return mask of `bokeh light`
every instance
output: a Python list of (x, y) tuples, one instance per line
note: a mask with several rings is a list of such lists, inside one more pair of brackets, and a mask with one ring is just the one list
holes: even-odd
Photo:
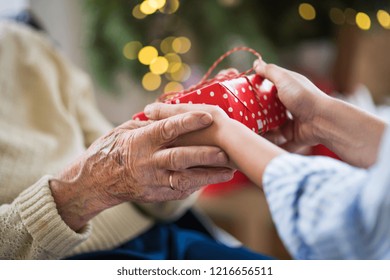
[(168, 73), (168, 77), (172, 80), (174, 81), (178, 81), (182, 82), (187, 80), (190, 77), (191, 73), (191, 69), (187, 64), (183, 63), (181, 63), (179, 68), (178, 70), (171, 73)]
[(338, 8), (331, 8), (330, 13), (329, 11), (329, 16), (331, 20), (334, 24), (341, 25), (345, 23), (345, 16), (342, 10)]
[(164, 93), (174, 92), (178, 92), (183, 90), (184, 89), (182, 84), (174, 81), (170, 81), (172, 82), (167, 83), (164, 88)]
[(166, 0), (146, 0), (148, 3), (148, 5), (156, 10), (162, 8), (166, 4)]
[(156, 12), (156, 8), (155, 8), (150, 5), (150, 1), (143, 1), (140, 5), (140, 11), (146, 15), (150, 15)]
[(361, 12), (358, 12), (356, 15), (356, 23), (359, 28), (363, 30), (369, 30), (371, 26), (371, 20), (369, 16), (365, 13)]
[(355, 25), (356, 23), (356, 14), (357, 14), (356, 10), (355, 10), (351, 8), (346, 8), (344, 12), (345, 20), (348, 24)]
[(315, 19), (316, 15), (316, 11), (314, 7), (310, 4), (306, 3), (301, 3), (299, 6), (298, 10), (299, 14), (303, 19), (307, 20), (311, 20)]
[(176, 37), (170, 36), (162, 40), (160, 44), (160, 48), (162, 52), (167, 54), (168, 53), (173, 52), (172, 44)]
[(140, 6), (139, 4), (135, 6), (132, 11), (132, 15), (136, 18), (138, 19), (142, 19), (146, 17), (146, 13), (145, 15), (142, 11), (141, 13)]
[(161, 12), (167, 14), (172, 14), (176, 12), (179, 8), (180, 5), (179, 0), (167, 0), (167, 2), (165, 6), (162, 8), (158, 10)]
[(229, 7), (233, 7), (237, 6), (241, 4), (242, 0), (218, 0), (218, 1), (222, 6)]
[(141, 63), (145, 65), (150, 65), (150, 64), (153, 60), (157, 58), (158, 54), (158, 53), (157, 49), (151, 46), (146, 46), (141, 49), (138, 54), (138, 58)]
[(143, 76), (142, 81), (143, 88), (149, 91), (153, 91), (159, 88), (161, 84), (161, 77), (158, 75), (148, 72)]
[(378, 21), (381, 26), (387, 29), (390, 29), (390, 16), (388, 12), (384, 10), (378, 10), (377, 15), (377, 19)]
[(167, 71), (168, 73), (172, 73), (177, 71), (180, 69), (182, 62), (180, 56), (174, 53), (170, 53), (166, 55), (165, 56), (169, 63), (169, 65)]
[(160, 75), (166, 72), (167, 72), (169, 64), (167, 59), (165, 57), (159, 56), (150, 62), (150, 70), (152, 73)]
[(133, 42), (129, 42), (124, 46), (123, 51), (123, 55), (128, 59), (132, 60), (137, 59), (138, 55), (138, 53), (142, 47), (142, 45), (140, 42), (136, 41), (131, 41)]
[(178, 53), (182, 54), (186, 53), (190, 50), (191, 46), (191, 42), (187, 37), (181, 36), (183, 37), (178, 37), (173, 40), (172, 45), (173, 50)]

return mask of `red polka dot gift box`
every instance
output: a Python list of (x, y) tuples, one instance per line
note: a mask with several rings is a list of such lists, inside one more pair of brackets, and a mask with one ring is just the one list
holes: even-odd
[[(159, 101), (171, 104), (187, 103), (216, 105), (223, 109), (229, 117), (239, 121), (258, 134), (262, 134), (281, 125), (287, 120), (287, 114), (286, 109), (277, 96), (277, 91), (275, 86), (268, 80), (256, 74), (247, 75), (245, 74), (253, 69), (241, 74), (231, 73), (208, 80), (206, 75), (199, 84), (185, 91), (181, 92), (165, 94), (160, 97)], [(142, 112), (133, 116), (133, 119), (140, 120), (147, 120), (147, 117)], [(216, 63), (224, 58), (223, 56), (209, 69), (208, 74), (215, 67)], [(234, 48), (230, 53), (239, 50)]]

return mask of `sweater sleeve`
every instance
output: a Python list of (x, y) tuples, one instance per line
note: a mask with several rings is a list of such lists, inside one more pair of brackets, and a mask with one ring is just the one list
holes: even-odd
[(58, 213), (48, 184), (50, 177), (45, 176), (21, 193), (11, 204), (4, 204), (0, 206), (0, 259), (58, 259), (62, 258), (79, 244), (87, 239), (91, 231), (91, 226), (87, 225), (78, 234), (70, 229), (63, 221)]
[(337, 160), (324, 157), (307, 157), (290, 154), (285, 154), (276, 158), (267, 166), (263, 179), (264, 190), (270, 207), (271, 213), (279, 233), (286, 246), (295, 259), (388, 259), (390, 255), (390, 223), (388, 217), (390, 210), (390, 175), (388, 171), (388, 159), (390, 155), (390, 130), (386, 131), (378, 163), (368, 170), (353, 167)]

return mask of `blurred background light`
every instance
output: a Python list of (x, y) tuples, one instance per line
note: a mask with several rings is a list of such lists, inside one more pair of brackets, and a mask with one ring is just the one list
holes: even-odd
[(158, 54), (158, 53), (157, 49), (151, 46), (146, 46), (141, 49), (138, 54), (138, 58), (141, 63), (145, 65), (150, 65), (150, 64), (153, 60), (157, 58)]
[(181, 91), (184, 89), (182, 84), (174, 81), (170, 81), (172, 82), (168, 82), (165, 86), (164, 89), (164, 93), (172, 92), (176, 92)]
[(153, 91), (159, 88), (161, 84), (161, 77), (158, 75), (149, 72), (145, 74), (142, 79), (142, 84), (143, 88), (149, 91)]
[(168, 53), (173, 52), (172, 44), (176, 37), (170, 36), (162, 40), (160, 46), (162, 52), (167, 54)]
[(166, 4), (163, 8), (159, 9), (161, 13), (170, 14), (175, 13), (179, 8), (180, 4), (178, 0), (168, 0)]
[(178, 81), (182, 82), (187, 80), (190, 77), (191, 73), (191, 69), (188, 64), (182, 63), (181, 62), (180, 66), (177, 71), (175, 71), (171, 73), (169, 73), (169, 77), (174, 81)]
[(150, 62), (150, 70), (152, 73), (160, 75), (166, 72), (168, 68), (169, 64), (167, 59), (165, 57), (159, 56)]
[(387, 29), (390, 29), (390, 16), (388, 12), (384, 10), (378, 10), (377, 15), (377, 19), (378, 21), (381, 26)]
[(315, 19), (316, 15), (316, 11), (314, 7), (310, 4), (306, 3), (301, 3), (298, 8), (299, 14), (303, 19), (307, 20), (311, 20)]
[(355, 10), (351, 8), (346, 8), (344, 12), (345, 19), (346, 23), (353, 25), (357, 24), (356, 23), (356, 14), (357, 14), (356, 10)]
[(132, 11), (132, 15), (137, 19), (142, 19), (146, 17), (146, 16), (147, 15), (140, 10), (140, 6), (139, 4), (135, 6)]
[(190, 50), (191, 46), (191, 41), (186, 37), (182, 36), (182, 37), (175, 38), (172, 43), (172, 49), (176, 52), (182, 54), (186, 53)]
[(342, 10), (338, 8), (331, 8), (329, 14), (329, 16), (331, 20), (334, 24), (341, 25), (345, 23), (345, 16)]
[(155, 8), (150, 5), (150, 1), (146, 0), (144, 1), (140, 4), (140, 11), (145, 14), (148, 15), (150, 15), (156, 12), (156, 8)]
[(159, 9), (161, 9), (166, 4), (166, 0), (147, 0), (149, 6), (156, 10)]
[(356, 23), (359, 28), (363, 30), (369, 30), (371, 26), (371, 20), (369, 16), (365, 13), (361, 12), (358, 12), (356, 15)]
[(142, 45), (140, 42), (136, 41), (131, 41), (126, 44), (123, 49), (123, 55), (128, 59), (132, 60), (137, 59), (138, 55), (139, 52), (142, 47)]

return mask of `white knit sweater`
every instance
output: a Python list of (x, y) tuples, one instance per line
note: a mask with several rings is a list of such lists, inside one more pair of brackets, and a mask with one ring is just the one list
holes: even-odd
[[(0, 26), (0, 259), (57, 259), (77, 253), (112, 248), (134, 237), (148, 229), (153, 223), (153, 219), (149, 215), (158, 214), (159, 219), (179, 215), (190, 203), (175, 202), (153, 205), (136, 205), (129, 203), (125, 203), (101, 213), (79, 232), (72, 231), (62, 220), (58, 213), (48, 185), (48, 180), (78, 156), (99, 136), (110, 129), (110, 125), (97, 110), (89, 77), (72, 65), (51, 43), (45, 36), (26, 27), (9, 22), (1, 21)], [(137, 211), (141, 207), (148, 216)]]

